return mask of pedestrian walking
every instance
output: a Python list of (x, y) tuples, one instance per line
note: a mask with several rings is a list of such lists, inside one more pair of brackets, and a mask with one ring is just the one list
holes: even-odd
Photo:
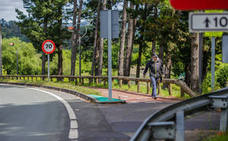
[(150, 60), (146, 65), (146, 67), (143, 74), (144, 75), (144, 79), (147, 72), (149, 68), (150, 71), (149, 72), (151, 83), (152, 91), (152, 95), (151, 95), (155, 100), (157, 97), (156, 90), (157, 84), (160, 79), (161, 82), (162, 78), (162, 71), (163, 73), (162, 66), (162, 62), (158, 57), (156, 54), (153, 54), (151, 59)]

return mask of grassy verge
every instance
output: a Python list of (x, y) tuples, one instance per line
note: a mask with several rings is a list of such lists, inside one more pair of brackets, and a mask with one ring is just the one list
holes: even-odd
[[(12, 82), (36, 84), (46, 86), (52, 86), (56, 87), (65, 88), (78, 91), (79, 92), (86, 94), (90, 94), (101, 95), (101, 93), (91, 88), (87, 88), (89, 87), (108, 88), (108, 84), (106, 82), (105, 86), (103, 83), (97, 84), (94, 83), (90, 84), (89, 85), (89, 80), (84, 80), (84, 85), (75, 85), (74, 82), (69, 82), (69, 80), (67, 79), (62, 80), (64, 81), (58, 81), (55, 79), (54, 79), (50, 82), (44, 81), (40, 79), (42, 78), (38, 78), (38, 80), (33, 80), (32, 82), (30, 77), (30, 80), (3, 80), (6, 82)], [(113, 89), (117, 89), (125, 91), (133, 92), (137, 92), (137, 85), (132, 80), (131, 84), (131, 86), (129, 89), (127, 84), (123, 84), (121, 88), (119, 86), (118, 81), (113, 81)], [(182, 98), (180, 96), (180, 87), (176, 86), (177, 85), (172, 85), (172, 96), (177, 98), (186, 99), (190, 98), (190, 96), (186, 95)], [(147, 93), (147, 88), (146, 83), (140, 83), (140, 91), (138, 92), (145, 94)], [(170, 96), (168, 90), (169, 89), (161, 89), (161, 94), (160, 96), (167, 97), (169, 97)], [(150, 90), (150, 95), (152, 91), (152, 87)], [(161, 84), (161, 88), (162, 88), (163, 84)]]
[(228, 141), (228, 133), (225, 133), (227, 134), (213, 136), (203, 140), (204, 141)]
[(78, 92), (85, 94), (88, 94), (101, 95), (101, 93), (93, 89), (86, 88), (81, 86), (77, 86), (72, 83), (67, 82), (63, 81), (58, 81), (60, 82), (54, 81), (56, 82), (50, 82), (38, 80), (37, 81), (25, 80), (1, 80), (1, 82), (9, 82), (20, 83), (31, 84), (35, 84), (45, 86), (51, 86), (60, 88), (64, 88), (77, 91)]

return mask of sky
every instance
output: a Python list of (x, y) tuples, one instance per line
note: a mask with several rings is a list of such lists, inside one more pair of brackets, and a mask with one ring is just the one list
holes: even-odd
[(16, 20), (16, 15), (17, 15), (15, 11), (16, 7), (17, 8), (22, 11), (25, 11), (23, 7), (23, 0), (0, 0), (0, 19), (4, 18), (6, 21), (15, 20)]
[[(25, 9), (23, 7), (23, 0), (0, 0), (0, 19), (4, 18), (7, 21), (13, 20), (17, 20), (16, 17), (17, 15), (15, 11), (16, 8), (24, 12), (25, 13), (26, 13)], [(117, 9), (116, 8), (120, 10), (121, 8), (122, 10), (122, 3), (121, 3), (115, 8), (113, 9)]]

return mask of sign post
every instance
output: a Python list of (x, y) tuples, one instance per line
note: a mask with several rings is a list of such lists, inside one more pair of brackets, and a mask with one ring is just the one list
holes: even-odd
[(210, 36), (211, 38), (211, 85), (212, 91), (214, 91), (215, 85), (215, 54), (216, 36), (221, 38), (222, 32), (227, 31), (228, 31), (228, 13), (190, 13), (189, 16), (189, 28), (190, 32), (207, 32), (207, 36)]
[(99, 35), (103, 38), (107, 38), (108, 40), (108, 80), (109, 96), (109, 100), (112, 100), (112, 38), (119, 38), (119, 12), (116, 10), (102, 10), (100, 14), (100, 23), (101, 35)]
[(212, 42), (211, 47), (212, 45), (211, 50), (211, 75), (212, 73), (211, 80), (211, 85), (212, 91), (214, 91), (215, 83), (215, 37), (212, 37), (212, 41), (211, 44)]
[(223, 53), (222, 57), (223, 55), (222, 59), (223, 63), (228, 63), (228, 35), (224, 35), (222, 41), (222, 55)]
[(42, 45), (42, 48), (43, 52), (47, 54), (48, 56), (48, 82), (50, 79), (50, 54), (52, 54), (55, 50), (56, 47), (54, 42), (51, 40), (45, 40)]
[(2, 74), (2, 37), (1, 24), (0, 25), (0, 77)]
[(219, 31), (228, 31), (228, 13), (190, 13), (189, 16), (189, 28), (190, 32), (199, 32), (214, 31), (218, 32)]
[(112, 98), (112, 35), (111, 37), (112, 33), (112, 23), (111, 14), (111, 10), (108, 10), (108, 79), (109, 95), (109, 100), (113, 99)]

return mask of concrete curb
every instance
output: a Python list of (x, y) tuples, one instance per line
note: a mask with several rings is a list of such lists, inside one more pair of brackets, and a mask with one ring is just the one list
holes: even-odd
[(88, 96), (85, 94), (80, 93), (76, 91), (62, 88), (55, 87), (49, 86), (45, 86), (34, 84), (19, 83), (11, 82), (0, 82), (0, 84), (6, 84), (17, 85), (22, 86), (33, 87), (44, 88), (48, 89), (55, 90), (71, 94), (75, 95), (87, 101), (92, 103), (105, 104), (119, 104), (124, 102), (100, 102), (95, 99), (95, 98)]

